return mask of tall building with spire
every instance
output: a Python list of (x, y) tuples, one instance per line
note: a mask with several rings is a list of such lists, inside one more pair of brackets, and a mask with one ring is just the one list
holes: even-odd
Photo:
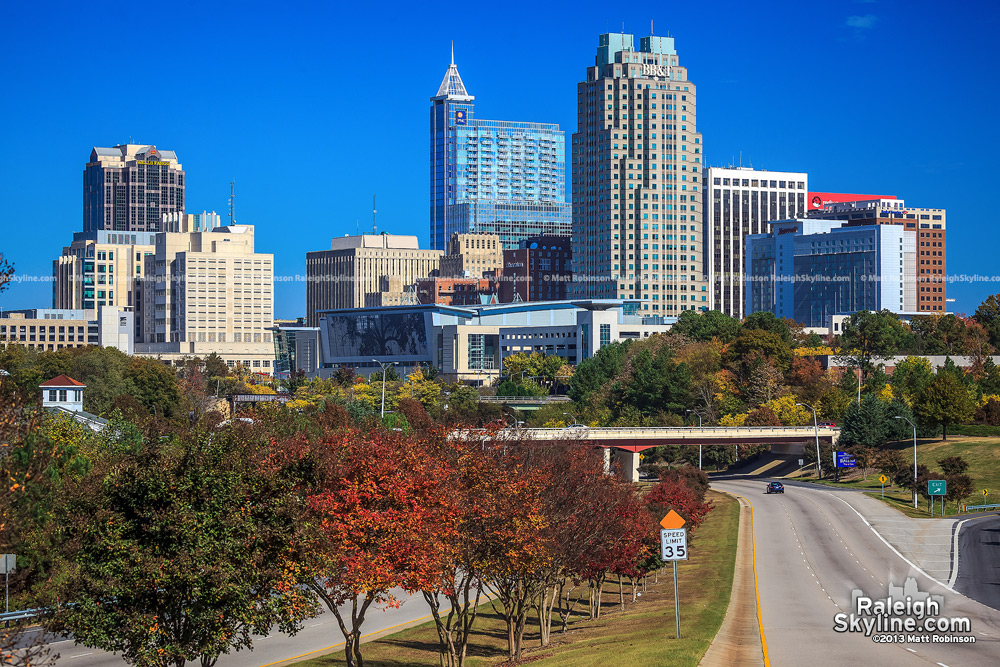
[(585, 81), (578, 83), (578, 128), (572, 139), (574, 296), (578, 298), (620, 298), (638, 301), (642, 315), (678, 316), (683, 310), (708, 310), (709, 297), (703, 252), (703, 142), (696, 123), (696, 88), (679, 62), (673, 37), (644, 36), (637, 50), (631, 33), (600, 34), (595, 65), (587, 68)]
[(535, 236), (567, 236), (571, 234), (572, 206), (565, 201), (565, 135), (557, 124), (479, 119), (474, 117), (474, 96), (469, 94), (455, 64), (452, 49), (452, 59), (436, 95), (431, 97), (430, 130), (430, 240), (432, 249), (445, 250), (453, 233), (497, 234), (506, 250), (517, 248), (520, 241)]

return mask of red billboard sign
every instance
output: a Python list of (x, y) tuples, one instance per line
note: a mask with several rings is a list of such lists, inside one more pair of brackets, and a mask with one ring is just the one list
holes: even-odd
[(869, 201), (879, 199), (896, 199), (896, 196), (882, 195), (850, 194), (843, 193), (815, 192), (809, 192), (809, 210), (822, 210), (826, 204), (859, 201)]

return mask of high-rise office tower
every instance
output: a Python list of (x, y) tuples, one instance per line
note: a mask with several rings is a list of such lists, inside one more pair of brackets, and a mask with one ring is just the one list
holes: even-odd
[(468, 93), (452, 57), (452, 61), (435, 96), (431, 98), (430, 129), (430, 241), (432, 249), (445, 250), (453, 233), (497, 234), (506, 249), (516, 248), (522, 239), (540, 235), (570, 235), (572, 222), (571, 207), (565, 200), (565, 136), (557, 124), (474, 119), (474, 97)]
[(174, 152), (161, 150), (149, 145), (124, 144), (110, 148), (94, 147), (83, 175), (83, 232), (106, 230), (136, 232), (162, 232), (163, 214), (184, 211), (184, 172)]
[(947, 308), (946, 251), (946, 209), (908, 207), (904, 201), (895, 197), (862, 196), (860, 200), (848, 201), (849, 195), (832, 195), (828, 193), (818, 193), (823, 195), (823, 209), (810, 211), (809, 217), (831, 220), (846, 220), (848, 226), (887, 225), (899, 225), (917, 233), (918, 263), (915, 279), (917, 283), (917, 302), (916, 311), (927, 313), (943, 313)]
[(594, 66), (587, 68), (586, 80), (578, 84), (578, 127), (572, 142), (573, 212), (573, 296), (580, 298), (622, 298), (639, 300), (641, 314), (675, 316), (685, 310), (708, 310), (709, 302), (703, 259), (702, 197), (704, 185), (702, 175), (703, 143), (696, 122), (696, 87), (688, 79), (686, 68), (680, 66), (673, 38), (652, 36), (642, 38), (637, 51), (631, 34), (601, 34)]
[(722, 168), (712, 167), (706, 169), (705, 186), (708, 196), (705, 208), (704, 236), (706, 241), (706, 262), (710, 285), (710, 308), (740, 319), (746, 315), (744, 284), (745, 239), (748, 235), (768, 233), (768, 222), (805, 217), (807, 210), (808, 177), (806, 173), (765, 171), (748, 168)]
[(271, 338), (273, 325), (273, 254), (255, 252), (253, 225), (230, 225), (197, 232), (162, 232), (154, 235), (154, 252), (144, 257), (144, 275), (140, 282), (140, 306), (136, 311), (141, 319), (141, 339), (135, 346), (136, 354), (155, 356), (165, 362), (180, 365), (186, 358), (203, 357), (215, 352), (232, 367), (239, 363), (256, 372), (270, 373), (275, 351)]

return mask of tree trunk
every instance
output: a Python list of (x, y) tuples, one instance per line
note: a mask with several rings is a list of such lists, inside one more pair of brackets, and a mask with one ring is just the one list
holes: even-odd
[(622, 576), (620, 573), (616, 576), (618, 577), (619, 597), (619, 602), (620, 608), (624, 609), (625, 604), (624, 595), (624, 589)]

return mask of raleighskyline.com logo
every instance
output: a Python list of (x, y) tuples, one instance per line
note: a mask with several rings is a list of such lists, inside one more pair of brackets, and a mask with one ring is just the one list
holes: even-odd
[(852, 590), (852, 612), (840, 612), (834, 616), (834, 631), (840, 633), (862, 633), (877, 643), (976, 643), (974, 635), (957, 633), (971, 633), (971, 620), (967, 617), (947, 617), (942, 615), (944, 597), (921, 592), (913, 578), (907, 578), (903, 587), (893, 586), (890, 579), (888, 595), (883, 598), (870, 597), (858, 589)]

